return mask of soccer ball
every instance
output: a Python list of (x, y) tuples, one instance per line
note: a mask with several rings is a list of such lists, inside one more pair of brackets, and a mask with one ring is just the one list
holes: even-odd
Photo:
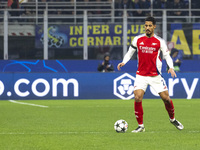
[(125, 120), (121, 119), (117, 121), (116, 121), (114, 125), (114, 129), (117, 131), (115, 132), (122, 133), (126, 132), (128, 128), (128, 124)]

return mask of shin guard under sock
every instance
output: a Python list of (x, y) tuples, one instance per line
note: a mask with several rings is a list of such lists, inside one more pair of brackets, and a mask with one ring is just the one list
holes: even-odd
[(169, 115), (170, 119), (174, 119), (174, 106), (172, 100), (170, 100), (170, 103), (164, 103), (165, 105), (165, 107)]
[(135, 102), (134, 105), (136, 119), (139, 125), (142, 125), (143, 123), (143, 111), (142, 102)]

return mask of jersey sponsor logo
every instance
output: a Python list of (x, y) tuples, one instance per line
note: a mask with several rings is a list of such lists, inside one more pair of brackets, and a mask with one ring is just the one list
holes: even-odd
[(148, 46), (143, 47), (145, 46), (140, 46), (140, 49), (143, 50), (150, 50), (155, 51), (157, 49), (153, 47), (146, 47)]
[(156, 48), (152, 47), (143, 46), (139, 46), (139, 49), (142, 50), (142, 53), (148, 53), (152, 54), (154, 50), (155, 52), (156, 50)]

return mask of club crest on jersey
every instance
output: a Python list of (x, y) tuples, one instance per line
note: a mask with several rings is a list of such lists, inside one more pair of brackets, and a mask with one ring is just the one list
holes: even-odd
[(157, 45), (157, 43), (152, 43), (152, 45)]

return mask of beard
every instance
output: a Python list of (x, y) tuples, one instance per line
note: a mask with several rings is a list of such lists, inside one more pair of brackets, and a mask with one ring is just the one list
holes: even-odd
[(151, 33), (146, 33), (146, 34), (149, 38), (151, 35)]
[(152, 34), (152, 31), (151, 33), (148, 29), (148, 33), (146, 30), (146, 34), (149, 38)]

